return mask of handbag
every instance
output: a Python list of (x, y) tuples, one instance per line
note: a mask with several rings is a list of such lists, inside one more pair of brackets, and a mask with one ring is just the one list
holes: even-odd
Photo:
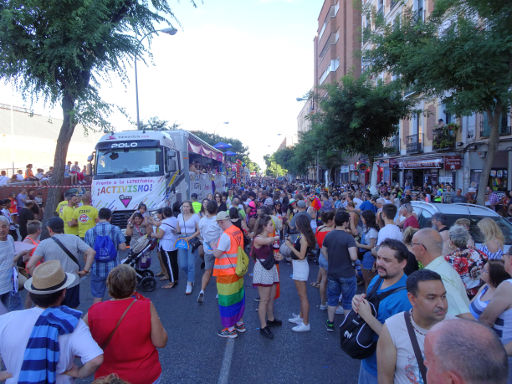
[[(257, 259), (263, 267), (267, 270), (271, 270), (275, 264), (275, 261), (274, 256), (272, 251), (271, 254), (264, 259), (258, 258)], [(254, 257), (254, 244), (251, 248), (251, 256)]]
[(249, 266), (249, 259), (246, 253), (240, 244), (238, 247), (237, 254), (237, 262), (235, 270), (236, 275), (240, 277), (242, 277), (248, 272)]
[[(201, 244), (201, 242), (198, 237), (192, 237), (188, 242), (188, 243), (191, 248), (192, 252), (194, 252)], [(183, 223), (183, 227), (185, 230), (185, 235), (188, 236), (186, 231), (185, 220), (183, 216), (182, 217)]]
[(424, 361), (418, 342), (415, 332), (412, 325), (410, 317), (410, 314), (407, 310), (404, 314), (405, 321), (413, 349), (418, 365), (420, 373), (422, 377), (424, 383), (427, 383), (426, 375), (427, 371), (425, 366)]
[[(340, 348), (351, 357), (355, 359), (363, 359), (372, 355), (376, 349), (378, 339), (377, 335), (369, 325), (355, 312), (352, 309), (340, 325)], [(368, 295), (367, 300), (371, 307), (373, 316), (377, 316), (380, 301), (397, 292), (406, 289), (402, 286), (385, 292), (380, 294), (375, 294), (380, 286), (383, 279), (379, 278)]]

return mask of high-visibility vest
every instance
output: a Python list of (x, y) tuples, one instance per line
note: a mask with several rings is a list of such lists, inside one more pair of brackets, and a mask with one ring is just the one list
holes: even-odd
[(244, 247), (243, 238), (243, 234), (241, 230), (232, 224), (231, 226), (223, 232), (228, 235), (230, 239), (230, 249), (226, 251), (219, 257), (215, 258), (215, 262), (213, 272), (213, 276), (218, 276), (235, 275), (235, 272), (238, 254), (238, 246)]

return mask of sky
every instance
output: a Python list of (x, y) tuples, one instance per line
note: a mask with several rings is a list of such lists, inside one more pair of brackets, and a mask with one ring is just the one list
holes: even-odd
[[(178, 21), (172, 23), (179, 31), (173, 36), (162, 33), (154, 35), (149, 47), (153, 58), (146, 56), (146, 64), (138, 59), (139, 106), (140, 116), (143, 121), (153, 117), (173, 123), (186, 130), (199, 130), (239, 139), (249, 150), (251, 159), (264, 168), (263, 155), (274, 153), (285, 136), (297, 135), (297, 116), (303, 104), (295, 99), (305, 95), (313, 86), (313, 42), (318, 26), (318, 16), (324, 0), (197, 0), (197, 9), (187, 0), (169, 1)], [(114, 103), (126, 110), (129, 119), (119, 114), (111, 117), (117, 131), (135, 128), (136, 114), (134, 68), (127, 67), (129, 82), (124, 84), (114, 76), (100, 88), (100, 95), (105, 101)], [(8, 87), (2, 87), (0, 94), (1, 103), (30, 107), (30, 102), (25, 102)], [(43, 105), (34, 105), (33, 111), (48, 113)], [(60, 117), (62, 112), (57, 108), (50, 114)]]

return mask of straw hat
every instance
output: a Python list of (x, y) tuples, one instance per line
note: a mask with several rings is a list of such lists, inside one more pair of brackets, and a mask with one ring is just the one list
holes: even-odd
[(75, 280), (75, 275), (64, 272), (61, 266), (60, 261), (56, 260), (50, 260), (40, 264), (34, 269), (33, 276), (25, 282), (24, 286), (27, 291), (34, 294), (44, 295), (54, 293), (62, 290), (70, 286)]

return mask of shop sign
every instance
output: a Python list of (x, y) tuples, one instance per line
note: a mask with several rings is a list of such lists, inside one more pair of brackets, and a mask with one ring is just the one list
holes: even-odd
[(461, 169), (462, 165), (462, 161), (461, 157), (457, 156), (447, 156), (444, 158), (445, 162), (445, 170), (456, 170)]
[(391, 159), (390, 164), (393, 168), (408, 169), (414, 169), (437, 168), (443, 168), (443, 158), (435, 158), (433, 159), (423, 159), (411, 160)]
[(356, 169), (354, 164), (350, 164), (349, 166), (349, 170), (351, 171), (355, 171), (355, 169)]
[(368, 164), (364, 163), (360, 163), (358, 166), (358, 170), (363, 171), (363, 172), (367, 170), (368, 168)]
[(340, 168), (340, 172), (341, 174), (348, 173), (349, 173), (350, 169), (349, 166), (348, 166), (344, 165), (346, 166), (341, 166)]

